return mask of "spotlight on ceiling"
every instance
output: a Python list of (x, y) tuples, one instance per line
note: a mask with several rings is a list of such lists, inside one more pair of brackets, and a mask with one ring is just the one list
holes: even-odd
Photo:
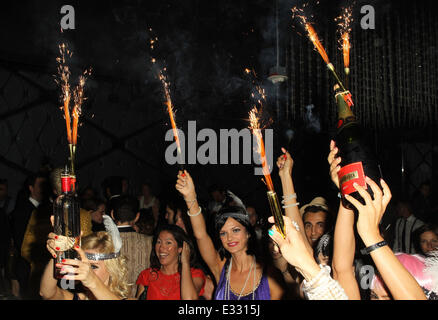
[(287, 80), (286, 72), (286, 68), (284, 67), (279, 66), (275, 66), (271, 68), (270, 69), (268, 79), (269, 80), (274, 84), (283, 82)]

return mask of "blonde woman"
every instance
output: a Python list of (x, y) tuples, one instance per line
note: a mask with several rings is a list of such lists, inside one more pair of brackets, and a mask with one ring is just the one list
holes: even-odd
[[(94, 233), (82, 238), (81, 247), (75, 246), (74, 248), (78, 253), (81, 260), (64, 259), (62, 264), (58, 264), (55, 266), (61, 268), (62, 279), (73, 281), (76, 287), (79, 280), (82, 285), (83, 290), (71, 292), (58, 286), (58, 280), (53, 276), (54, 268), (54, 260), (52, 259), (47, 265), (41, 280), (40, 289), (40, 294), (44, 300), (117, 300), (126, 299), (130, 288), (126, 280), (127, 270), (124, 257), (120, 256), (120, 252), (115, 252), (114, 245), (111, 236), (105, 231)], [(61, 237), (50, 232), (47, 242), (47, 250), (56, 258), (55, 248), (60, 246)]]

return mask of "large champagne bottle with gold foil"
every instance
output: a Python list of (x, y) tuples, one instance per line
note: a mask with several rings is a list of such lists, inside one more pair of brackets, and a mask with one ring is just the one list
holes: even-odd
[[(80, 203), (77, 197), (74, 193), (72, 189), (71, 173), (66, 168), (61, 175), (62, 190), (62, 194), (58, 196), (53, 205), (54, 217), (54, 233), (63, 238), (63, 247), (56, 252), (57, 256), (55, 260), (56, 263), (62, 263), (62, 259), (75, 259), (79, 258), (77, 253), (73, 248), (74, 244), (80, 246)], [(54, 273), (57, 278), (62, 277), (59, 273), (59, 269), (55, 267)]]
[(371, 148), (364, 129), (357, 121), (352, 111), (353, 103), (350, 91), (342, 91), (339, 86), (335, 86), (335, 97), (338, 109), (338, 121), (335, 141), (339, 151), (337, 156), (341, 157), (340, 170), (338, 174), (343, 206), (349, 209), (354, 208), (350, 202), (345, 199), (345, 195), (348, 194), (357, 199), (364, 204), (363, 199), (353, 186), (355, 182), (362, 186), (373, 196), (371, 188), (365, 182), (366, 175), (380, 186), (381, 171), (377, 158)]

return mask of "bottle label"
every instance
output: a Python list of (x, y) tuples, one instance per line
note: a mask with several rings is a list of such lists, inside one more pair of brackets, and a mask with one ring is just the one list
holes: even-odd
[(70, 192), (71, 190), (71, 178), (69, 177), (63, 177), (61, 178), (62, 186), (62, 191), (65, 192)]
[(352, 163), (341, 168), (338, 174), (340, 185), (342, 195), (350, 194), (356, 191), (353, 185), (355, 182), (367, 190), (367, 186), (365, 180), (365, 176), (363, 168), (362, 162), (355, 162), (357, 163)]

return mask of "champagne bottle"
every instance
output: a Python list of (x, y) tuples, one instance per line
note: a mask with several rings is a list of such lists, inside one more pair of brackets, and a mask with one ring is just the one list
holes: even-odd
[(373, 192), (365, 181), (365, 177), (367, 176), (379, 185), (380, 184), (381, 172), (376, 156), (370, 147), (366, 138), (365, 131), (356, 119), (352, 111), (353, 103), (350, 91), (342, 91), (340, 87), (336, 84), (335, 89), (336, 92), (335, 97), (338, 109), (338, 118), (337, 131), (335, 141), (339, 151), (337, 156), (341, 157), (340, 170), (338, 173), (343, 206), (348, 209), (354, 209), (353, 205), (345, 199), (345, 195), (348, 194), (358, 200), (363, 204), (365, 203), (362, 197), (356, 190), (353, 185), (355, 182), (366, 189), (373, 197)]
[[(62, 194), (58, 196), (53, 205), (54, 219), (54, 233), (60, 236), (64, 236), (66, 240), (65, 246), (56, 252), (57, 256), (54, 263), (62, 263), (62, 259), (79, 259), (77, 252), (72, 248), (76, 245), (80, 246), (80, 202), (72, 190), (71, 176), (67, 166), (61, 175), (62, 190)], [(55, 267), (54, 274), (56, 278), (60, 278), (59, 269)]]

